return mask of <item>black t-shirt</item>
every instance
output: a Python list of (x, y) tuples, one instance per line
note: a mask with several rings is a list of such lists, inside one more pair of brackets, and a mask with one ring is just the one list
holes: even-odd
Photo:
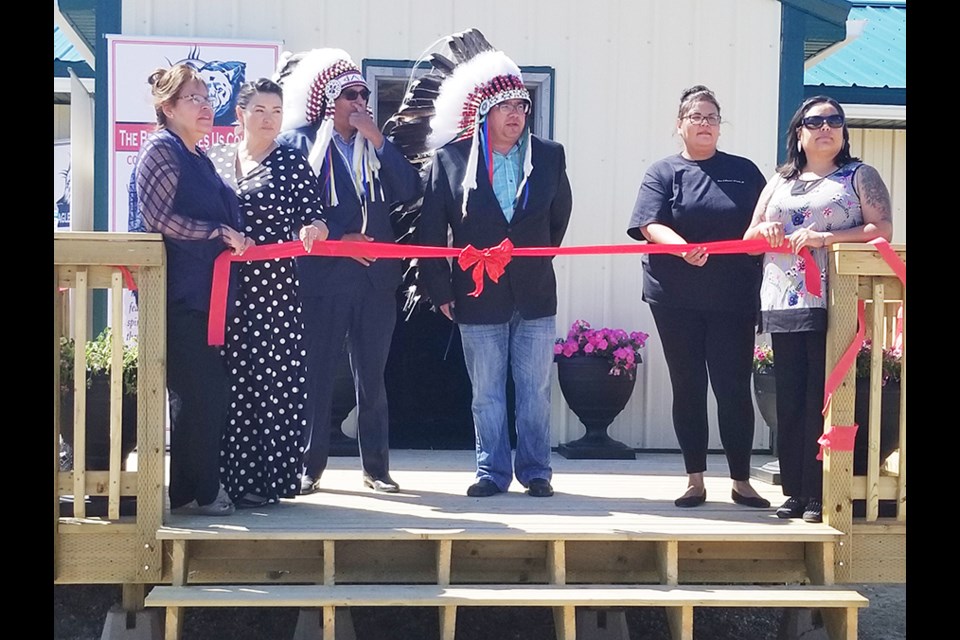
[[(766, 181), (757, 166), (750, 160), (718, 151), (712, 158), (702, 161), (687, 160), (679, 154), (658, 161), (649, 168), (642, 182), (627, 232), (633, 239), (644, 240), (640, 228), (654, 222), (670, 227), (690, 243), (741, 239), (751, 220), (754, 208)], [(760, 257), (743, 254), (710, 255), (704, 267), (695, 267), (674, 255), (643, 255), (644, 272), (643, 299), (649, 303), (677, 308), (755, 312), (759, 305)]]

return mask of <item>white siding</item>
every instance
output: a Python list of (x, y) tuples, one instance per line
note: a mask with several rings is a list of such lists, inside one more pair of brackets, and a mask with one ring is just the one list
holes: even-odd
[(894, 232), (893, 243), (906, 243), (906, 130), (868, 129), (850, 129), (851, 153), (876, 168), (890, 191), (894, 221)]
[[(139, 0), (123, 3), (123, 34), (131, 35), (199, 36), (283, 41), (290, 51), (329, 46), (344, 47), (358, 63), (365, 58), (414, 60), (437, 38), (472, 27), (479, 28), (493, 45), (507, 52), (519, 65), (543, 65), (555, 68), (555, 139), (565, 145), (575, 204), (565, 245), (631, 243), (624, 233), (642, 175), (651, 162), (679, 150), (675, 117), (681, 89), (703, 83), (715, 91), (723, 108), (721, 150), (752, 158), (766, 175), (773, 171), (776, 157), (780, 27), (780, 3), (775, 0), (532, 0), (442, 0), (262, 1)], [(572, 321), (583, 317), (594, 325), (646, 331), (652, 335), (632, 401), (610, 429), (612, 435), (634, 447), (676, 448), (670, 411), (671, 394), (666, 368), (648, 307), (641, 300), (640, 257), (558, 257), (559, 300), (558, 332), (563, 334)], [(584, 429), (566, 406), (554, 385), (554, 443), (580, 437)], [(756, 445), (766, 445), (768, 437), (758, 413)], [(715, 423), (712, 427), (711, 447), (720, 447)]]
[(53, 137), (54, 141), (68, 139), (70, 136), (70, 105), (66, 104), (54, 104), (53, 117)]

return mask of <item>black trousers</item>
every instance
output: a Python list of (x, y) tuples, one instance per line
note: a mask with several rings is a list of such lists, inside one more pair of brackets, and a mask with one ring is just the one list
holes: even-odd
[(201, 505), (209, 504), (216, 498), (220, 487), (219, 462), (221, 439), (227, 418), (229, 381), (219, 347), (209, 346), (207, 342), (208, 315), (205, 311), (168, 310), (167, 321), (167, 387), (170, 394), (171, 431), (169, 492), (171, 508), (177, 508), (195, 499)]
[(751, 386), (752, 360), (755, 331), (755, 314), (668, 308), (661, 305), (650, 305), (663, 348), (673, 391), (672, 411), (675, 430), (688, 474), (705, 472), (708, 445), (707, 386), (708, 377), (717, 401), (719, 431), (732, 480), (748, 480), (754, 430), (754, 417)]
[(783, 494), (787, 496), (821, 500), (822, 495), (822, 462), (816, 459), (820, 446), (817, 441), (822, 434), (824, 421), (822, 414), (824, 399), (826, 333), (821, 331), (790, 333), (771, 333), (774, 354), (777, 408), (778, 450)]
[(326, 466), (329, 454), (333, 389), (338, 359), (346, 338), (357, 395), (358, 439), (363, 472), (375, 478), (385, 477), (389, 471), (389, 416), (384, 374), (396, 319), (395, 290), (378, 290), (364, 282), (355, 290), (337, 295), (300, 297), (305, 335), (308, 426), (304, 458), (305, 472), (315, 479), (321, 476)]

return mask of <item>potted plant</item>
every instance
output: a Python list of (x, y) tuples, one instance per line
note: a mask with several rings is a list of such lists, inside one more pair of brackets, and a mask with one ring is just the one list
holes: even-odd
[[(882, 375), (880, 423), (880, 459), (881, 463), (894, 451), (899, 447), (900, 386), (902, 368), (901, 351), (895, 348), (884, 348), (882, 355)], [(872, 348), (872, 342), (867, 338), (862, 344), (856, 359), (856, 381), (855, 422), (860, 426), (856, 435), (854, 454), (854, 475), (866, 475), (870, 394), (870, 372)]]
[(621, 329), (594, 329), (583, 319), (573, 323), (566, 337), (557, 339), (554, 348), (560, 387), (567, 404), (585, 426), (586, 434), (580, 439), (559, 446), (558, 452), (568, 458), (583, 459), (635, 459), (634, 449), (607, 436), (606, 430), (626, 405), (634, 389), (637, 367), (642, 361), (640, 350), (645, 346), (648, 334), (638, 331), (628, 333)]
[[(894, 348), (887, 348), (883, 350), (882, 369), (881, 428), (880, 458), (881, 462), (899, 447), (899, 424), (901, 352)], [(866, 474), (869, 407), (870, 401), (870, 369), (872, 344), (869, 339), (863, 341), (856, 358), (856, 378), (855, 421), (861, 428), (857, 431), (854, 453), (854, 475)], [(762, 343), (755, 347), (753, 360), (754, 370), (754, 389), (758, 407), (764, 420), (771, 429), (771, 448), (776, 456), (776, 396), (774, 354), (769, 345)]]
[[(110, 437), (109, 432), (110, 400), (110, 377), (112, 346), (111, 332), (108, 327), (94, 339), (86, 343), (86, 468), (106, 470), (109, 466)], [(137, 344), (133, 342), (124, 344), (123, 362), (122, 432), (121, 460), (125, 461), (136, 446), (137, 430)], [(61, 433), (64, 442), (72, 448), (74, 439), (74, 374), (75, 340), (62, 337), (60, 343)]]
[(776, 403), (776, 390), (774, 372), (774, 355), (770, 345), (764, 342), (755, 345), (753, 357), (753, 381), (755, 397), (761, 416), (771, 431), (770, 443), (772, 455), (777, 456), (777, 426)]

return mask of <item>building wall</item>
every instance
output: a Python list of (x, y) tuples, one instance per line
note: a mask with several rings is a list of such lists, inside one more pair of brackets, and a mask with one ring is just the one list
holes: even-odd
[(70, 104), (53, 104), (53, 140), (59, 140), (68, 139), (70, 136)]
[[(123, 3), (123, 34), (282, 40), (290, 51), (327, 46), (344, 47), (359, 64), (364, 59), (416, 60), (431, 43), (450, 33), (476, 27), (520, 65), (541, 65), (555, 68), (554, 138), (566, 146), (575, 205), (565, 245), (629, 243), (625, 230), (643, 173), (653, 161), (680, 150), (675, 118), (681, 89), (703, 83), (715, 91), (722, 105), (721, 150), (754, 159), (765, 175), (772, 173), (775, 164), (781, 3), (775, 0), (552, 0), (451, 0), (355, 0), (348, 2), (294, 0), (272, 3), (238, 1), (138, 0)], [(559, 289), (558, 334), (580, 317), (598, 326), (647, 331), (652, 335), (632, 401), (609, 430), (613, 436), (639, 448), (676, 448), (670, 411), (671, 394), (666, 368), (648, 306), (641, 301), (641, 270), (639, 256), (557, 258)], [(579, 437), (584, 429), (566, 406), (554, 385), (554, 443)], [(756, 444), (763, 447), (768, 440), (758, 413)], [(720, 447), (714, 423), (710, 446)]]
[(906, 243), (906, 130), (876, 129), (850, 129), (851, 152), (854, 156), (875, 167), (890, 191), (894, 221), (893, 243)]

